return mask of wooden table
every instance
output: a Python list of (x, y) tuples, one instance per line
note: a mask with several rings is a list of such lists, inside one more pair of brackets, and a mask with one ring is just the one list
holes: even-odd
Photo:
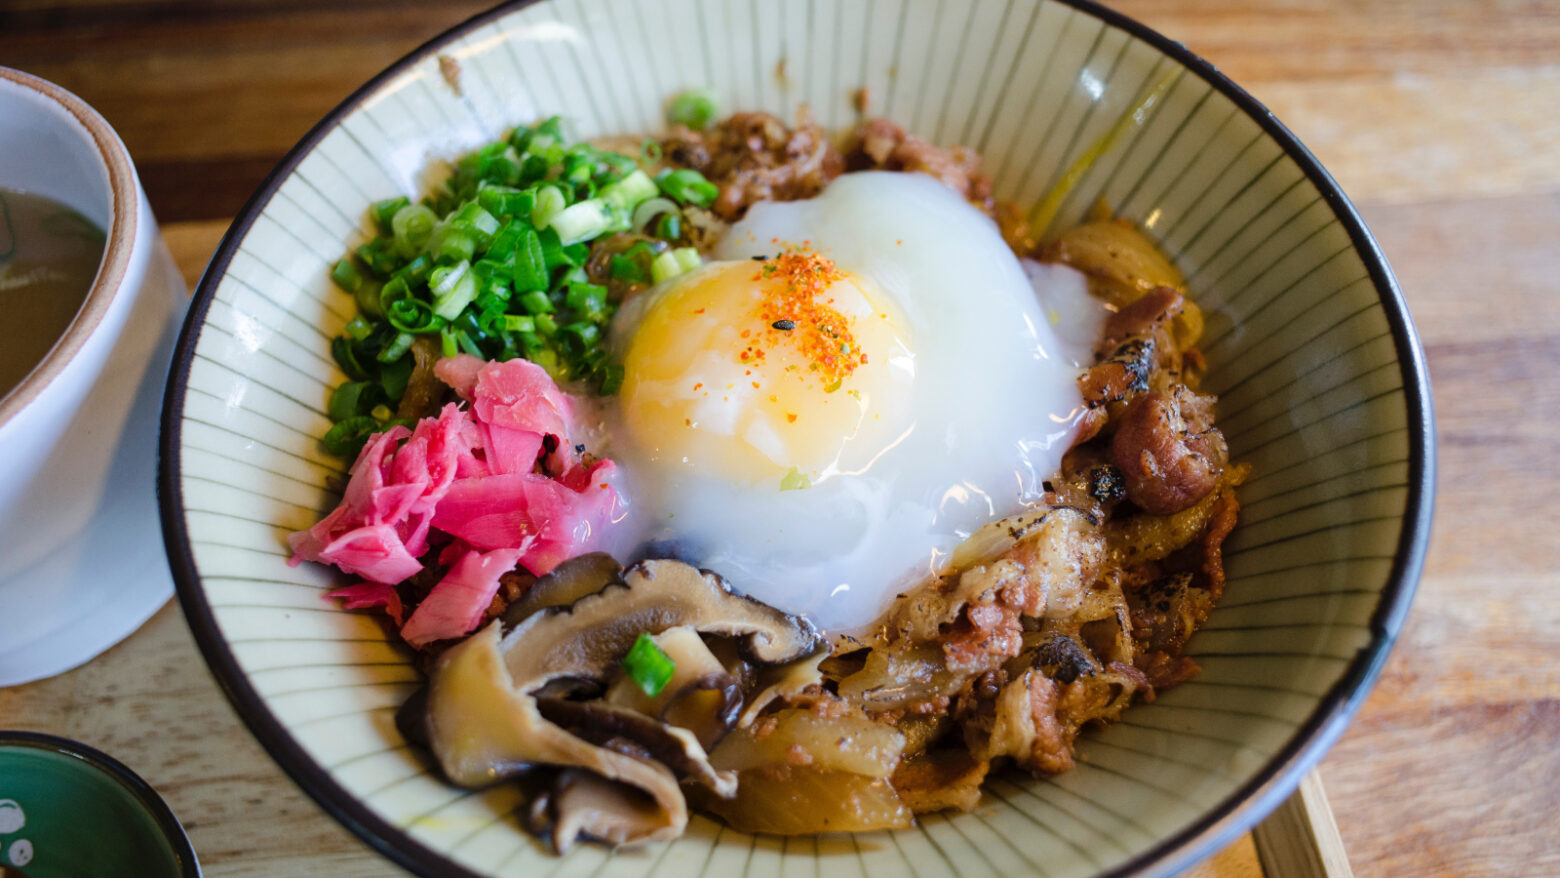
[[(1414, 611), (1381, 680), (1357, 719), (1320, 767), (1349, 857), (1359, 875), (1560, 874), (1560, 489), (1560, 149), (1560, 3), (1476, 0), (1129, 0), (1118, 8), (1187, 43), (1261, 98), (1310, 146), (1356, 201), (1397, 270), (1426, 345), (1435, 388), (1440, 444), (1440, 516)], [(236, 0), (215, 5), (157, 0), (9, 0), (0, 7), (0, 62), (58, 81), (98, 107), (124, 136), (171, 244), (192, 285), (230, 217), (286, 148), (348, 92), (397, 56), (483, 6), (477, 2)], [(394, 871), (305, 799), (244, 730), (208, 675), (176, 607), (170, 605), (121, 646), (74, 673), (0, 692), (0, 726), (66, 734), (115, 754), (157, 786), (184, 821), (209, 875), (378, 875)], [(1255, 875), (1253, 844), (1247, 838), (1196, 871), (1198, 875)]]

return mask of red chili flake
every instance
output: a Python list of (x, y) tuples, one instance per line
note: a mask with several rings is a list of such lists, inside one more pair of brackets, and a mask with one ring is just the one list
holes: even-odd
[(696, 391), (700, 389), (704, 386), (702, 382), (694, 384), (693, 389)]
[[(809, 242), (803, 242), (803, 247), (786, 250), (765, 264), (754, 280), (758, 282), (769, 282), (758, 310), (765, 326), (760, 332), (768, 336), (772, 343), (793, 344), (812, 369), (824, 372), (819, 377), (825, 385), (835, 384), (851, 373), (858, 364), (853, 360), (840, 358), (837, 353), (855, 350), (854, 339), (848, 327), (848, 320), (834, 308), (835, 298), (822, 298), (830, 286), (845, 277), (832, 262), (817, 252), (805, 249)], [(764, 356), (763, 349), (750, 346), (742, 355), (743, 361)], [(741, 337), (749, 337), (749, 330), (744, 330)], [(783, 319), (775, 320), (773, 315), (785, 315)]]
[(786, 416), (788, 423), (794, 423), (797, 419), (797, 415), (793, 413), (787, 413)]

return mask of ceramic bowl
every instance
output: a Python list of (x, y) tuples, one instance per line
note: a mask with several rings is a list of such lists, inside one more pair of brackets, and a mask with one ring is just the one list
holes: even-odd
[(28, 878), (74, 878), (87, 875), (134, 875), (146, 878), (197, 878), (201, 873), (196, 856), (177, 819), (156, 792), (123, 764), (88, 746), (59, 737), (25, 732), (0, 731), (0, 866), (22, 870)]
[[(206, 657), (251, 728), (280, 764), (328, 811), (397, 863), (421, 874), (812, 874), (1019, 875), (1170, 874), (1236, 838), (1291, 793), (1356, 711), (1400, 627), (1423, 560), (1432, 488), (1430, 402), (1421, 351), (1390, 269), (1350, 203), (1306, 149), (1255, 100), (1183, 47), (1097, 5), (1049, 0), (930, 0), (722, 2), (715, 0), (557, 0), (504, 6), (443, 34), (369, 82), (316, 127), (270, 177), (232, 227), (199, 290), (166, 398), (162, 477), (165, 529), (184, 607)], [(331, 578), (318, 567), (287, 568), (284, 536), (335, 503), (323, 484), (344, 467), (319, 449), (327, 393), (340, 379), (327, 347), (353, 310), (327, 278), (332, 262), (365, 236), (365, 209), (373, 199), (419, 192), (427, 167), (549, 113), (568, 114), (583, 136), (659, 130), (664, 99), (683, 88), (713, 86), (725, 106), (793, 114), (804, 103), (831, 128), (853, 123), (852, 92), (866, 86), (875, 110), (942, 144), (965, 143), (982, 151), (1002, 197), (1033, 204), (1151, 90), (1163, 94), (1079, 179), (1056, 213), (1059, 227), (1076, 221), (1100, 197), (1146, 227), (1176, 259), (1207, 315), (1208, 380), (1235, 458), (1253, 463), (1242, 522), (1227, 546), (1228, 595), (1189, 648), (1204, 672), (1080, 744), (1078, 769), (1045, 781), (1012, 774), (992, 783), (973, 813), (924, 817), (914, 830), (857, 836), (749, 837), (698, 817), (679, 841), (630, 852), (580, 845), (561, 863), (519, 828), (517, 795), (506, 786), (474, 793), (449, 787), (395, 731), (391, 715), (419, 680), (375, 619), (340, 611), (321, 597)]]
[(101, 116), (73, 94), (28, 74), (0, 67), (0, 187), (49, 197), (72, 207), (107, 232), (106, 252), (82, 308), (52, 349), (21, 383), (0, 395), (0, 627), (0, 687), (46, 677), (82, 663), (131, 633), (171, 596), (174, 586), (159, 548), (154, 483), (159, 394), (187, 299), (185, 286), (168, 253), (124, 145)]

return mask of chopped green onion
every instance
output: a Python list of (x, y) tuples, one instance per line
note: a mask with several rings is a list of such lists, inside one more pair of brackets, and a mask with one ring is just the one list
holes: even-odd
[(399, 196), (377, 202), (371, 207), (371, 213), (376, 225), (383, 234), (392, 234), (392, 223), (394, 215), (402, 208), (410, 204), (410, 199), (405, 196)]
[(545, 178), (550, 171), (551, 164), (545, 157), (532, 155), (524, 158), (520, 166), (520, 173), (518, 182), (522, 185), (531, 185)]
[(426, 301), (414, 298), (406, 298), (393, 303), (386, 311), (385, 318), (387, 323), (397, 330), (404, 333), (421, 334), (437, 330), (443, 323)]
[(555, 309), (552, 302), (545, 292), (533, 291), (520, 296), (520, 304), (523, 310), (532, 315), (552, 313)]
[(670, 249), (657, 255), (651, 263), (651, 273), (652, 281), (658, 284), (682, 273), (682, 268), (677, 258)]
[(535, 203), (530, 218), (532, 225), (538, 229), (546, 227), (555, 215), (567, 207), (567, 200), (560, 189), (554, 186), (542, 186), (535, 193)]
[(360, 415), (364, 392), (374, 385), (367, 381), (346, 382), (334, 390), (327, 405), (327, 413), (332, 421), (340, 421)]
[(655, 235), (660, 238), (671, 241), (679, 240), (681, 236), (681, 214), (677, 212), (662, 214), (657, 224)]
[(599, 194), (604, 200), (624, 210), (632, 210), (642, 203), (657, 196), (658, 189), (654, 181), (642, 170), (636, 169), (622, 179), (603, 188)]
[(455, 338), (460, 348), (465, 352), (480, 359), (486, 359), (485, 355), (478, 345), (470, 337), (465, 331), (456, 331)]
[(514, 251), (525, 232), (531, 229), (528, 220), (529, 210), (527, 210), (524, 217), (509, 220), (495, 235), (484, 257), (509, 265), (513, 263)]
[(541, 240), (536, 231), (527, 228), (522, 234), (514, 249), (514, 269), (512, 277), (515, 292), (545, 291), (548, 287), (549, 279), (545, 254)]
[(435, 269), (429, 279), (431, 292), (433, 296), (433, 313), (447, 320), (454, 320), (476, 296), (477, 290), (475, 279), (467, 262), (463, 260), (454, 265)]
[(395, 249), (404, 258), (409, 259), (421, 252), (428, 242), (438, 222), (438, 216), (427, 206), (419, 204), (410, 204), (395, 212), (391, 225)]
[(393, 340), (376, 358), (381, 363), (389, 363), (399, 359), (407, 353), (415, 340), (415, 335), (401, 331)]
[(562, 331), (574, 336), (583, 346), (590, 347), (600, 340), (600, 329), (596, 324), (585, 321), (579, 321), (562, 327)]
[(810, 480), (805, 474), (801, 473), (793, 466), (782, 479), (780, 486), (781, 491), (801, 490), (810, 488)]
[(344, 457), (355, 457), (370, 437), (379, 430), (379, 423), (371, 416), (361, 416), (345, 419), (333, 425), (322, 438), (321, 443), (328, 453)]
[(680, 124), (699, 132), (706, 128), (717, 118), (719, 111), (718, 100), (713, 91), (706, 89), (690, 89), (675, 96), (670, 103), (668, 110), (668, 121), (673, 124)]
[(434, 266), (431, 258), (426, 254), (420, 253), (400, 268), (394, 272), (393, 277), (403, 279), (408, 286), (419, 286), (425, 284), (428, 276)]
[(525, 315), (504, 315), (500, 320), (500, 324), (506, 332), (535, 332), (535, 323), (532, 317)]
[(609, 275), (613, 280), (622, 280), (632, 283), (642, 283), (649, 279), (645, 270), (638, 261), (623, 254), (615, 254), (610, 262)]
[(394, 240), (386, 238), (379, 238), (358, 247), (356, 251), (358, 256), (369, 269), (381, 276), (388, 276), (396, 269), (398, 257), (394, 249)]
[(333, 358), (347, 376), (353, 380), (366, 380), (372, 377), (360, 362), (351, 340), (344, 336), (339, 336), (332, 340), (331, 349)]
[[(684, 228), (680, 204), (706, 204), (717, 190), (700, 174), (667, 172), (652, 178), (633, 157), (566, 140), (561, 119), (552, 118), (458, 158), (447, 181), (418, 204), (403, 195), (373, 203), (368, 217), (381, 233), (329, 268), (333, 283), (355, 297), (358, 312), (331, 342), (331, 355), (349, 378), (331, 394), (329, 411), (334, 421), (362, 419), (353, 429), (337, 429), (331, 447), (354, 454), (374, 428), (388, 429), (416, 365), (408, 354), (415, 338), (436, 333), (443, 356), (466, 353), (500, 361), (522, 356), (543, 367), (555, 380), (587, 382), (601, 394), (616, 393), (623, 383), (624, 367), (611, 361), (604, 342), (619, 284), (646, 284), (654, 277), (681, 274), (702, 263), (693, 249), (671, 250)], [(590, 242), (605, 234), (631, 229), (661, 236), (604, 256), (613, 287), (598, 284)], [(660, 147), (650, 141), (643, 154), (656, 159)]]
[(692, 247), (675, 248), (671, 252), (676, 260), (681, 272), (685, 273), (700, 267), (703, 263), (698, 251)]
[(379, 298), (379, 304), (381, 308), (387, 310), (396, 303), (410, 297), (411, 291), (409, 283), (402, 276), (397, 276), (386, 282), (382, 287)]
[(635, 208), (631, 218), (630, 227), (635, 230), (642, 230), (655, 217), (665, 213), (677, 213), (679, 209), (676, 203), (667, 198), (661, 197), (653, 197), (641, 203)]
[(363, 282), (361, 274), (349, 258), (343, 258), (336, 263), (331, 272), (331, 277), (334, 283), (345, 292), (356, 294)]
[(572, 152), (565, 155), (562, 167), (562, 179), (578, 184), (590, 181), (593, 175), (593, 163), (590, 157), (581, 152)]
[(608, 364), (602, 368), (598, 392), (603, 395), (613, 395), (619, 390), (624, 380), (625, 370), (621, 364)]
[(367, 338), (372, 331), (372, 327), (361, 315), (357, 315), (347, 323), (344, 329), (345, 334), (356, 341), (361, 341)]
[(599, 316), (605, 312), (608, 291), (606, 287), (594, 284), (583, 283), (570, 285), (565, 296), (565, 305), (569, 308), (588, 315)]
[(658, 647), (649, 634), (641, 633), (621, 663), (628, 675), (648, 697), (657, 697), (675, 674), (675, 662)]
[(381, 304), (382, 285), (375, 281), (364, 279), (363, 283), (354, 294), (354, 299), (362, 314), (370, 317), (377, 318), (383, 315)]
[(613, 224), (613, 216), (606, 203), (599, 197), (571, 205), (551, 217), (546, 225), (556, 231), (562, 244), (566, 246), (591, 240), (609, 230)]
[(553, 349), (543, 346), (535, 349), (527, 354), (527, 359), (540, 366), (552, 377), (556, 380), (560, 380), (565, 376), (566, 372), (559, 363), (557, 353)]
[(393, 362), (385, 365), (381, 368), (379, 377), (381, 386), (386, 396), (390, 401), (398, 403), (404, 395), (414, 364), (414, 357), (403, 357)]
[(719, 188), (708, 180), (698, 171), (691, 169), (680, 169), (673, 171), (665, 172), (657, 179), (662, 192), (676, 201), (701, 207), (708, 207), (719, 194)]
[(450, 226), (472, 237), (478, 249), (486, 250), (500, 227), (499, 221), (479, 204), (474, 202), (469, 202), (447, 221)]
[(446, 265), (469, 260), (474, 257), (477, 247), (477, 240), (473, 233), (465, 229), (446, 223), (436, 227), (427, 244), (427, 249), (436, 263)]
[(478, 202), (484, 209), (497, 216), (528, 217), (535, 206), (535, 192), (490, 184), (485, 184), (478, 189)]

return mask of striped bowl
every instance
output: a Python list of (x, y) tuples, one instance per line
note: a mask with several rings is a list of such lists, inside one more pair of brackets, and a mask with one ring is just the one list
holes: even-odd
[[(320, 806), (400, 865), (426, 875), (645, 874), (1168, 875), (1230, 842), (1288, 796), (1357, 710), (1402, 624), (1425, 552), (1434, 479), (1430, 400), (1422, 353), (1390, 269), (1354, 209), (1314, 158), (1259, 103), (1186, 49), (1119, 15), (1080, 0), (553, 0), (505, 6), (460, 25), (401, 60), (343, 102), (286, 157), (234, 223), (201, 283), (182, 336), (166, 398), (160, 489), (167, 545), (185, 611), (206, 658), (251, 730)], [(519, 795), (508, 785), (474, 793), (447, 786), (394, 729), (392, 713), (419, 682), (411, 664), (372, 617), (340, 611), (321, 596), (332, 580), (323, 568), (286, 566), (285, 533), (308, 526), (335, 500), (323, 486), (344, 464), (319, 450), (329, 389), (342, 379), (328, 349), (353, 307), (327, 280), (331, 263), (365, 236), (370, 201), (423, 190), (431, 164), (553, 112), (571, 116), (581, 136), (658, 131), (665, 97), (691, 86), (715, 88), (725, 106), (793, 115), (804, 103), (831, 128), (853, 123), (852, 92), (867, 87), (874, 110), (939, 143), (977, 147), (1003, 198), (1034, 204), (1152, 90), (1163, 94), (1077, 181), (1055, 213), (1058, 228), (1077, 221), (1097, 198), (1146, 226), (1176, 260), (1207, 316), (1207, 380), (1235, 457), (1254, 464), (1242, 522), (1226, 546), (1230, 584), (1223, 604), (1189, 646), (1204, 673), (1081, 742), (1077, 770), (1043, 781), (1013, 774), (993, 782), (975, 812), (927, 817), (905, 832), (791, 838), (749, 837), (698, 817), (680, 841), (627, 852), (583, 844), (560, 862), (518, 827)]]

